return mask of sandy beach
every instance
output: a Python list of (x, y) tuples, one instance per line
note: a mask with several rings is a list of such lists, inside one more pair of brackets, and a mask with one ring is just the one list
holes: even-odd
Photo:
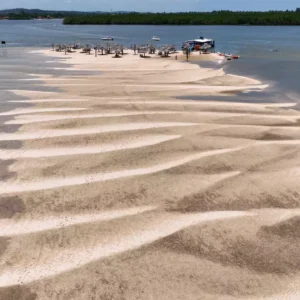
[[(141, 58), (130, 50), (121, 58), (115, 58), (111, 55), (88, 55), (77, 52), (65, 54), (48, 50), (37, 50), (31, 54), (47, 56), (47, 68), (58, 58), (70, 75), (58, 76), (30, 74), (26, 81), (39, 80), (46, 88), (56, 88), (54, 92), (30, 90), (9, 90), (15, 94), (14, 110), (0, 112), (0, 118), (5, 118), (5, 126), (19, 126), (17, 132), (0, 132), (0, 156), (1, 164), (7, 166), (10, 176), (1, 176), (0, 195), (0, 300), (113, 300), (171, 300), (264, 300), (298, 300), (300, 296), (299, 250), (300, 244), (300, 170), (300, 112), (294, 108), (294, 103), (252, 103), (230, 102), (229, 98), (239, 92), (262, 91), (269, 86), (255, 79), (225, 73), (222, 68), (203, 68), (194, 63), (186, 62), (183, 56)], [(217, 54), (192, 56), (192, 60), (220, 61)], [(186, 100), (185, 96), (224, 97), (223, 101), (201, 100)], [(94, 71), (89, 75), (80, 75), (79, 71)], [(22, 143), (20, 148), (13, 147), (13, 143)]]

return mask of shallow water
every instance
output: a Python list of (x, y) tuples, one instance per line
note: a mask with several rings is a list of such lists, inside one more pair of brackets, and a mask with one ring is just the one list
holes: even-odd
[[(44, 62), (42, 57), (38, 57), (36, 61), (25, 62), (23, 54), (17, 59), (10, 56), (11, 51), (8, 47), (49, 47), (53, 43), (72, 43), (77, 42), (93, 44), (100, 43), (103, 36), (112, 36), (116, 42), (129, 46), (134, 43), (146, 43), (154, 35), (161, 37), (161, 43), (175, 44), (179, 50), (182, 41), (203, 36), (216, 39), (216, 51), (235, 53), (243, 57), (237, 61), (226, 62), (222, 65), (227, 72), (257, 78), (270, 85), (267, 94), (252, 94), (256, 102), (264, 101), (295, 101), (300, 102), (300, 85), (298, 84), (300, 71), (300, 26), (188, 26), (140, 26), (102, 25), (66, 26), (62, 25), (62, 20), (42, 20), (40, 21), (0, 21), (0, 40), (6, 40), (8, 44), (0, 49), (0, 68), (5, 70), (5, 75), (20, 77), (19, 71), (28, 71), (32, 73), (45, 73), (45, 70), (51, 74)], [(0, 77), (0, 85), (3, 85), (3, 73)], [(61, 70), (54, 74), (59, 76), (63, 74)], [(9, 64), (9, 70), (6, 69)], [(277, 52), (273, 52), (276, 48)]]
[[(70, 70), (57, 70), (52, 68), (66, 68), (66, 65), (61, 63), (59, 58), (50, 58), (36, 53), (32, 53), (30, 52), (36, 48), (10, 47), (2, 47), (0, 50), (0, 108), (0, 112), (10, 110), (16, 107), (23, 107), (28, 106), (28, 104), (14, 103), (8, 103), (7, 100), (16, 100), (27, 99), (24, 97), (16, 96), (8, 90), (30, 90), (56, 92), (60, 90), (56, 88), (43, 86), (42, 81), (38, 79), (36, 75), (41, 74), (48, 74), (56, 77), (74, 75), (74, 71)], [(87, 75), (93, 73), (89, 71), (76, 71), (75, 75)], [(36, 78), (36, 80), (25, 80), (30, 78), (32, 79)], [(48, 62), (51, 59), (51, 63)]]

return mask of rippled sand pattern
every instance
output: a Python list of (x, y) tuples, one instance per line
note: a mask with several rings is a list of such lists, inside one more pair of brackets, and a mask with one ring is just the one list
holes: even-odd
[[(60, 88), (61, 93), (14, 90), (15, 95), (28, 96), (29, 100), (11, 100), (16, 104), (32, 106), (0, 113), (6, 127), (20, 125), (17, 132), (6, 131), (0, 133), (0, 161), (9, 170), (1, 175), (0, 194), (0, 300), (113, 300), (187, 299), (216, 300), (295, 300), (300, 298), (300, 237), (300, 147), (299, 112), (293, 109), (293, 104), (261, 104), (179, 100), (182, 95), (217, 95), (233, 91), (266, 88), (260, 82), (242, 77), (226, 75), (222, 70), (205, 69), (170, 59), (145, 59), (129, 54), (116, 61), (109, 56), (97, 57), (73, 53), (68, 61), (74, 70), (103, 70), (101, 75), (54, 78), (50, 76), (40, 76), (45, 85)], [(209, 86), (200, 82), (206, 78), (217, 83)], [(44, 51), (46, 55), (61, 57), (59, 53)], [(22, 143), (20, 148), (15, 148), (15, 143)]]

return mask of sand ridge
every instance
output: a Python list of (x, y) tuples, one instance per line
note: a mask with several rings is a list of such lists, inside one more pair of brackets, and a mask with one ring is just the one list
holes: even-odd
[[(113, 180), (120, 178), (138, 176), (156, 173), (159, 172), (170, 169), (203, 157), (234, 151), (238, 151), (240, 148), (235, 149), (226, 149), (211, 151), (207, 153), (202, 153), (188, 156), (184, 158), (146, 168), (134, 169), (129, 170), (119, 171), (108, 173), (92, 174), (88, 174), (84, 176), (77, 176), (66, 178), (62, 178), (50, 179), (41, 181), (37, 181), (22, 183), (21, 182), (11, 183), (7, 182), (0, 190), (0, 194), (15, 193), (19, 193), (29, 191), (34, 191), (58, 188), (58, 187), (62, 187), (87, 184), (94, 182)], [(227, 176), (234, 176), (240, 173), (238, 172), (233, 172), (231, 173), (225, 175)]]
[(81, 102), (90, 101), (87, 99), (37, 99), (33, 100), (15, 100), (9, 101), (7, 102), (16, 103), (37, 103), (60, 102)]
[(158, 123), (152, 122), (154, 123), (130, 123), (102, 126), (89, 128), (73, 129), (47, 130), (37, 130), (34, 132), (10, 134), (0, 134), (0, 141), (20, 140), (37, 139), (41, 139), (53, 137), (69, 136), (87, 134), (102, 133), (113, 132), (126, 131), (130, 131), (155, 128), (180, 127), (199, 125), (194, 123), (188, 123), (172, 122)]
[(129, 116), (140, 115), (163, 114), (172, 114), (177, 112), (161, 111), (141, 111), (139, 112), (128, 112), (106, 113), (92, 114), (70, 115), (66, 115), (62, 116), (54, 115), (31, 115), (27, 118), (26, 115), (22, 115), (21, 117), (17, 117), (13, 120), (8, 120), (10, 121), (5, 122), (5, 124), (26, 124), (42, 122), (61, 120), (72, 119), (80, 119), (95, 118), (99, 118), (104, 117), (102, 118), (115, 117)]
[(74, 225), (93, 222), (106, 221), (138, 214), (157, 209), (154, 207), (148, 206), (150, 207), (141, 207), (125, 209), (117, 211), (107, 211), (100, 214), (71, 215), (70, 216), (62, 215), (64, 216), (49, 217), (48, 219), (26, 220), (13, 221), (11, 220), (0, 220), (1, 227), (0, 228), (0, 236), (6, 236), (21, 235), (31, 233), (56, 229)]
[(164, 142), (170, 140), (179, 138), (182, 136), (171, 135), (167, 136), (161, 135), (159, 136), (146, 136), (139, 138), (135, 140), (122, 141), (118, 143), (100, 145), (98, 146), (81, 147), (59, 148), (32, 149), (18, 150), (0, 150), (0, 159), (6, 160), (4, 159), (27, 158), (33, 158), (44, 157), (72, 155), (84, 154), (101, 153), (116, 151), (126, 149), (136, 148), (148, 146), (153, 145)]
[(73, 111), (77, 111), (86, 110), (86, 108), (71, 108), (65, 107), (67, 108), (54, 108), (36, 109), (17, 109), (10, 111), (2, 113), (0, 113), (0, 116), (4, 116), (19, 115), (35, 113), (48, 112), (58, 112)]
[(209, 222), (218, 219), (234, 218), (249, 214), (244, 212), (210, 212), (210, 213), (180, 216), (166, 216), (164, 220), (160, 218), (160, 222), (154, 225), (145, 224), (142, 229), (128, 235), (124, 235), (123, 238), (115, 239), (109, 242), (104, 242), (97, 245), (92, 249), (80, 249), (80, 251), (69, 249), (63, 251), (59, 251), (57, 256), (53, 253), (52, 259), (45, 264), (38, 264), (25, 271), (16, 269), (9, 272), (3, 276), (0, 275), (0, 287), (23, 283), (27, 283), (62, 272), (72, 269), (99, 259), (104, 257), (113, 255), (140, 247), (172, 234), (186, 227), (188, 227), (201, 222)]

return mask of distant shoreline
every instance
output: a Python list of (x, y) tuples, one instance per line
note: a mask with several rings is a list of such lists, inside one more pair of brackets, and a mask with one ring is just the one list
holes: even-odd
[(300, 8), (288, 11), (266, 11), (262, 12), (258, 11), (230, 11), (194, 12), (158, 13), (122, 12), (123, 11), (111, 12), (90, 12), (68, 11), (55, 11), (32, 9), (34, 10), (21, 9), (4, 10), (0, 11), (0, 19), (11, 20), (51, 19), (64, 19), (64, 25), (244, 25), (259, 25), (263, 26), (284, 25), (300, 26)]
[(171, 13), (123, 13), (115, 14), (111, 13), (107, 14), (101, 14), (69, 16), (64, 19), (64, 25), (108, 25), (112, 24), (117, 25), (244, 25), (300, 25), (300, 11), (296, 10), (297, 11), (284, 11), (254, 12), (239, 12), (225, 11), (203, 12)]
[(242, 27), (299, 27), (300, 25), (278, 25), (274, 24), (266, 25), (240, 24), (241, 25), (235, 24), (188, 24), (123, 24), (115, 23), (113, 24), (64, 24), (62, 25), (69, 26), (77, 25), (86, 26), (90, 25), (99, 26), (109, 26), (109, 25), (113, 26), (117, 25), (118, 26), (163, 26), (179, 26), (183, 27), (196, 26), (226, 26), (231, 27), (235, 26)]
[[(107, 26), (109, 25), (114, 26), (121, 26), (119, 25), (126, 26), (179, 26), (183, 27), (196, 26), (223, 26), (234, 27), (232, 26), (239, 27), (299, 27), (300, 25), (294, 25), (278, 24), (280, 25), (274, 24), (263, 25), (245, 24), (116, 24), (118, 23), (108, 24), (64, 24), (64, 23), (61, 25), (68, 26), (79, 25), (86, 26), (84, 25)], [(0, 23), (2, 21), (36, 21), (55, 20), (65, 20), (61, 18), (53, 18), (51, 19), (0, 19)], [(47, 47), (49, 46), (48, 44)]]

